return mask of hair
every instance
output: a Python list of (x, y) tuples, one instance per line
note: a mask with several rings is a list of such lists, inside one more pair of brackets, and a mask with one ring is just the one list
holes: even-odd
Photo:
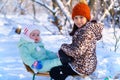
[[(76, 24), (74, 23), (72, 31), (68, 34), (71, 36), (73, 36), (75, 33), (77, 29), (80, 29), (76, 26), (78, 25), (74, 25)], [(90, 21), (96, 23), (98, 21), (95, 20)], [(81, 28), (85, 26), (88, 21), (87, 19), (87, 21)]]
[[(74, 23), (72, 31), (68, 34), (71, 36), (73, 36), (75, 33), (77, 29), (79, 29)], [(92, 20), (89, 22), (93, 23), (97, 23), (97, 21), (96, 20)], [(82, 27), (86, 25), (87, 24), (83, 25)], [(88, 22), (87, 20), (86, 24)]]
[(73, 36), (76, 31), (78, 28), (74, 23), (72, 31), (68, 34), (71, 36)]

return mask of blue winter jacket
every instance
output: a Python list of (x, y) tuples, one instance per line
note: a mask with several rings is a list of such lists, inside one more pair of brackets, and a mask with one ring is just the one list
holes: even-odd
[(61, 63), (59, 59), (56, 54), (50, 51), (45, 49), (44, 46), (45, 45), (41, 42), (38, 43), (30, 42), (27, 41), (22, 38), (21, 38), (18, 44), (18, 46), (22, 60), (23, 60), (23, 62), (31, 67), (34, 62), (34, 61), (38, 60), (36, 61), (42, 61), (43, 67), (44, 67), (42, 71), (42, 68), (40, 71), (42, 72), (47, 71), (52, 67), (59, 65), (61, 65)]

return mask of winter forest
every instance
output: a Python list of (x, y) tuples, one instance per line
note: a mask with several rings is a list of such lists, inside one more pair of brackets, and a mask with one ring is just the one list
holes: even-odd
[[(28, 72), (26, 70), (23, 64), (22, 63), (17, 46), (17, 42), (18, 42), (20, 37), (20, 33), (17, 32), (16, 29), (24, 27), (25, 24), (33, 24), (37, 25), (41, 27), (41, 32), (43, 40), (44, 43), (47, 48), (57, 52), (57, 51), (60, 47), (61, 44), (65, 42), (68, 43), (71, 41), (71, 37), (68, 35), (70, 32), (73, 26), (73, 22), (71, 16), (72, 8), (73, 8), (75, 4), (79, 2), (79, 0), (0, 0), (0, 56), (0, 80), (14, 80), (12, 79), (19, 80), (32, 80), (32, 75)], [(98, 66), (94, 74), (93, 75), (95, 79), (91, 79), (94, 80), (112, 80), (117, 79), (115, 80), (120, 80), (120, 62), (119, 64), (120, 58), (120, 0), (87, 0), (88, 4), (91, 9), (92, 20), (96, 20), (104, 25), (103, 36), (101, 40), (97, 43), (97, 48)], [(36, 80), (49, 80), (49, 77), (38, 76)]]

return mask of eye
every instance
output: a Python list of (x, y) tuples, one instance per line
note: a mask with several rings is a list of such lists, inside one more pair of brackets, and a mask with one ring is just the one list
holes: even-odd
[(39, 34), (36, 35), (39, 36)]
[(82, 16), (78, 17), (81, 19), (84, 17)]
[(78, 19), (78, 17), (74, 17), (74, 19)]
[(35, 34), (32, 34), (32, 36), (35, 36)]

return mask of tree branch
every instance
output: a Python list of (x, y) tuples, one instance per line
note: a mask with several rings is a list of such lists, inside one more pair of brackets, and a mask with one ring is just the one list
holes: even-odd
[[(72, 27), (72, 24), (70, 18), (67, 15), (66, 13), (68, 13), (68, 12), (66, 12), (67, 11), (63, 5), (63, 3), (60, 0), (56, 0), (56, 2), (58, 4), (58, 6), (65, 16), (70, 24), (70, 27)], [(66, 11), (65, 10), (66, 10)]]
[(55, 13), (55, 10), (50, 9), (50, 6), (48, 6), (41, 1), (35, 0), (31, 0), (34, 2), (41, 5), (42, 6), (43, 6), (48, 9), (51, 13)]
[(109, 12), (110, 10), (113, 6), (115, 2), (114, 0), (111, 0), (111, 5), (107, 8), (109, 9), (106, 9), (103, 15), (100, 19), (99, 21), (101, 22)]

